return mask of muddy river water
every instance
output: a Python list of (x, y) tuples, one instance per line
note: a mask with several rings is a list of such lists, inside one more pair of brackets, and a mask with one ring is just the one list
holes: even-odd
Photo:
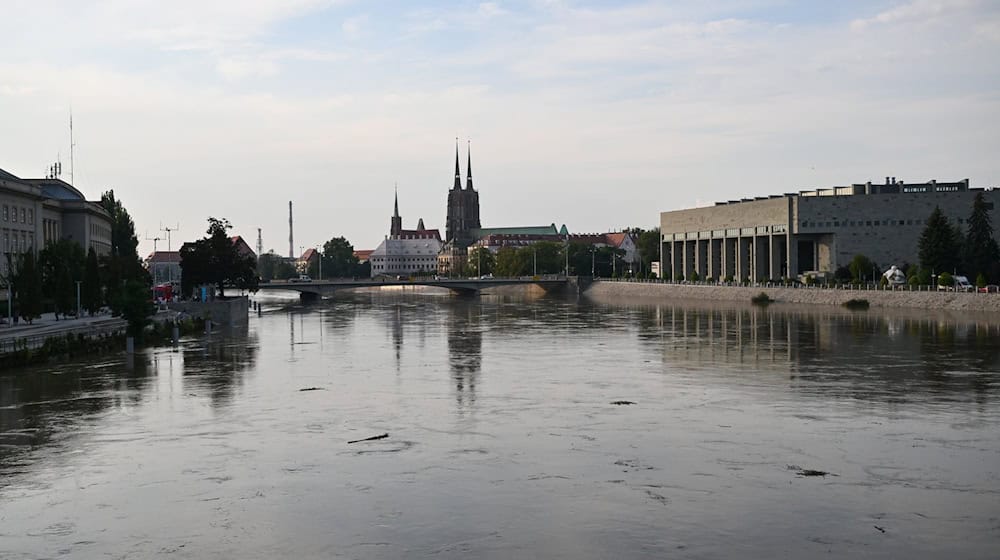
[(398, 293), (346, 295), (311, 305), (270, 300), (246, 328), (183, 340), (177, 347), (145, 349), (132, 360), (116, 355), (16, 372), (0, 370), (0, 558), (943, 558), (1000, 557), (1000, 329), (998, 321), (881, 311), (853, 312), (833, 308), (769, 307), (624, 303)]

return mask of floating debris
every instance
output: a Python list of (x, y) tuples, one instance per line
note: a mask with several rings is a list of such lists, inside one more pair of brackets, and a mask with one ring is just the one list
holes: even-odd
[(805, 469), (797, 465), (788, 465), (786, 469), (796, 471), (797, 476), (810, 477), (815, 477), (838, 476), (838, 475), (825, 471), (813, 469)]
[(635, 402), (626, 400), (615, 400), (617, 401), (613, 401), (609, 404), (616, 405), (632, 405), (636, 404)]
[(356, 440), (348, 441), (348, 444), (351, 444), (361, 442), (378, 440), (383, 439), (388, 437), (388, 433), (384, 433), (379, 435), (378, 435)]
[(884, 534), (886, 532), (885, 528), (875, 525), (872, 526), (879, 531)]
[(306, 388), (302, 388), (298, 391), (302, 392), (309, 391), (313, 391), (326, 390), (325, 388), (319, 387), (308, 387)]

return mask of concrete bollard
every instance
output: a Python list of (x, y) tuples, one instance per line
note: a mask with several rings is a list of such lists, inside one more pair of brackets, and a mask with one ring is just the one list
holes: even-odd
[(134, 354), (134, 337), (130, 336), (126, 336), (126, 350), (127, 354)]
[(205, 334), (210, 334), (212, 329), (212, 323), (211, 319), (206, 319), (205, 322)]
[(179, 342), (179, 327), (176, 322), (175, 324), (174, 322), (172, 329), (172, 341), (173, 345), (177, 345)]

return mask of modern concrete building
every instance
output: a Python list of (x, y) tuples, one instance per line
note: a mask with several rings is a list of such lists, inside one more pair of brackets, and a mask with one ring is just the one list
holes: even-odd
[[(111, 218), (98, 202), (88, 201), (79, 190), (58, 178), (32, 179), (23, 179), (0, 169), (0, 249), (5, 256), (30, 251), (38, 252), (45, 244), (63, 238), (76, 241), (86, 251), (92, 248), (101, 256), (111, 251)], [(0, 258), (0, 275), (6, 272), (6, 258)]]
[(883, 267), (918, 262), (918, 239), (929, 216), (936, 206), (954, 223), (964, 230), (976, 192), (983, 191), (991, 210), (992, 222), (997, 225), (1000, 190), (971, 189), (968, 180), (947, 183), (931, 182), (910, 184), (887, 177), (884, 184), (867, 183), (717, 203), (713, 206), (660, 213), (661, 247), (661, 269), (665, 278), (690, 279), (696, 274), (703, 279), (773, 279), (796, 276), (811, 271), (833, 273), (839, 266), (846, 266), (855, 255), (863, 254)]

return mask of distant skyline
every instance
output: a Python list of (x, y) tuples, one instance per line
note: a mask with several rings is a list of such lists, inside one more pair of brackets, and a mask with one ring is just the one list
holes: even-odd
[(21, 177), (39, 177), (59, 155), (69, 181), (69, 115), (72, 108), (75, 131), (75, 183), (91, 200), (112, 187), (136, 220), (142, 255), (151, 251), (158, 226), (181, 224), (172, 245), (204, 235), (207, 216), (226, 217), (253, 246), (260, 226), (266, 248), (287, 254), (287, 202), (295, 202), (295, 251), (343, 234), (359, 249), (372, 249), (388, 233), (395, 183), (405, 227), (444, 228), (447, 192), (453, 181), (455, 138), (459, 138), (464, 179), (466, 140), (471, 139), (474, 178), (485, 226), (565, 224), (574, 232), (601, 232), (628, 226), (655, 227), (659, 212), (731, 199), (894, 177), (907, 181), (971, 179), (973, 186), (1000, 186), (1000, 3), (991, 0), (829, 1), (752, 0), (651, 2), (543, 0), (458, 2), (315, 0), (256, 0), (203, 2), (7, 0), (2, 7), (5, 29), (0, 42), (0, 167)]

